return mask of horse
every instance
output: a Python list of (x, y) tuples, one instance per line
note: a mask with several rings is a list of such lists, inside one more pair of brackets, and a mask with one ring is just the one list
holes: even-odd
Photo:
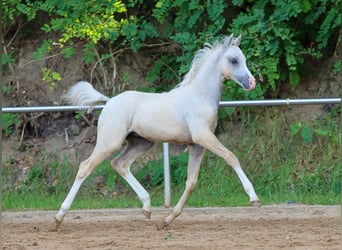
[(252, 205), (260, 206), (259, 199), (255, 192), (253, 185), (244, 172), (237, 157), (218, 140), (214, 133), (217, 123), (217, 113), (224, 79), (231, 79), (241, 86), (245, 91), (250, 91), (255, 88), (255, 79), (247, 67), (245, 57), (239, 47), (242, 35), (234, 39), (233, 34), (219, 39), (211, 45), (206, 43), (203, 48), (197, 51), (193, 59), (190, 69), (181, 82), (174, 88), (168, 92), (160, 93), (148, 93), (136, 91), (127, 91), (110, 98), (95, 90), (90, 83), (83, 81), (79, 82), (70, 88), (63, 98), (73, 105), (91, 105), (101, 102), (106, 102), (98, 120), (96, 145), (89, 158), (80, 163), (76, 177), (72, 186), (55, 217), (56, 231), (70, 208), (82, 183), (89, 176), (96, 166), (119, 150), (126, 141), (125, 147), (118, 156), (111, 161), (112, 168), (123, 177), (135, 192), (142, 203), (142, 211), (147, 219), (151, 219), (151, 212), (150, 195), (133, 175), (130, 170), (131, 164), (153, 146), (155, 142), (167, 142), (183, 144), (187, 145), (189, 156), (187, 170), (187, 178), (184, 192), (170, 214), (163, 219), (162, 226), (164, 227), (169, 225), (181, 214), (187, 200), (195, 188), (198, 178), (201, 162), (206, 149), (224, 159), (226, 163), (234, 169), (246, 192)]

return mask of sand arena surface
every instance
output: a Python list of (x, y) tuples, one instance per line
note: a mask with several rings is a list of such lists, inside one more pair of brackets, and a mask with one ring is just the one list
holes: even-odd
[(70, 211), (57, 232), (51, 231), (53, 218), (56, 211), (3, 212), (3, 226), (2, 249), (141, 249), (278, 249), (325, 249), (342, 249), (341, 206), (335, 206), (276, 205), (274, 206), (264, 206), (259, 208), (249, 207), (219, 208), (186, 208), (181, 216), (176, 219), (168, 228), (158, 229), (163, 217), (169, 213), (171, 209), (157, 208), (152, 209), (152, 219), (148, 220), (142, 215), (140, 209), (122, 209), (84, 210)]

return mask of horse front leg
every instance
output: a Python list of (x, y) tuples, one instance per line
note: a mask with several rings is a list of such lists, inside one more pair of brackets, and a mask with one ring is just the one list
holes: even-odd
[(235, 155), (221, 143), (211, 131), (207, 131), (205, 134), (202, 129), (202, 132), (200, 136), (194, 139), (196, 142), (220, 157), (224, 159), (227, 163), (229, 165), (233, 168), (235, 172), (238, 176), (242, 184), (245, 191), (249, 197), (250, 203), (254, 206), (260, 206), (259, 199), (255, 192), (253, 185), (247, 177), (242, 168), (239, 161)]
[(205, 150), (202, 146), (196, 144), (192, 144), (187, 148), (189, 148), (189, 152), (188, 171), (185, 189), (180, 199), (172, 211), (170, 215), (165, 218), (162, 227), (168, 226), (172, 221), (182, 213), (184, 207), (187, 200), (195, 188), (195, 187), (197, 183), (200, 166)]

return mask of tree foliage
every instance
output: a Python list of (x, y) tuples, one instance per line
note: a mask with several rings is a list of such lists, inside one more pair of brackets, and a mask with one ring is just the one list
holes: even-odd
[[(162, 48), (166, 44), (178, 44), (176, 52), (163, 50), (154, 56), (155, 62), (147, 76), (150, 81), (175, 84), (181, 75), (187, 72), (195, 51), (203, 46), (203, 42), (211, 42), (221, 35), (226, 35), (231, 33), (242, 34), (242, 48), (249, 62), (250, 67), (260, 83), (255, 91), (248, 93), (242, 91), (229, 82), (222, 93), (227, 98), (262, 98), (267, 93), (274, 92), (281, 82), (288, 81), (294, 85), (299, 85), (306, 59), (322, 60), (334, 52), (336, 44), (341, 41), (340, 32), (341, 24), (340, 1), (328, 0), (321, 1), (313, 0), (260, 0), (256, 1), (242, 0), (189, 0), (164, 0), (154, 1), (132, 0), (121, 1), (115, 0), (90, 0), (84, 1), (34, 0), (5, 0), (3, 4), (4, 15), (2, 24), (6, 41), (12, 41), (13, 32), (8, 32), (15, 27), (24, 29), (23, 23), (42, 22), (41, 29), (48, 34), (58, 34), (58, 38), (44, 40), (33, 56), (35, 60), (41, 60), (55, 47), (67, 58), (74, 56), (74, 42), (83, 41), (83, 63), (100, 65), (105, 76), (105, 64), (113, 66), (115, 62), (115, 55), (125, 50), (142, 51), (147, 47), (157, 44)], [(2, 62), (3, 68), (14, 62), (15, 55), (6, 52), (6, 42), (3, 46), (5, 54)], [(110, 83), (110, 76), (103, 79), (105, 85)]]
[[(233, 32), (241, 31), (244, 35), (244, 39), (242, 45), (246, 53), (256, 66), (258, 71), (265, 79), (266, 89), (270, 88), (275, 90), (279, 81), (290, 81), (291, 84), (295, 85), (299, 84), (302, 67), (305, 60), (310, 57), (316, 59), (331, 55), (335, 48), (337, 41), (340, 42), (341, 13), (338, 12), (340, 3), (337, 1), (312, 1), (306, 0), (270, 1), (260, 0), (255, 2), (251, 8), (237, 16), (232, 23), (230, 30)], [(242, 6), (242, 2), (235, 1), (236, 6)]]

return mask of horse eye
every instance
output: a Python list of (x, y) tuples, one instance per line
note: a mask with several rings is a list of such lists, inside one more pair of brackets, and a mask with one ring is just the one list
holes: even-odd
[(238, 64), (238, 60), (235, 58), (231, 58), (230, 61), (232, 64)]

